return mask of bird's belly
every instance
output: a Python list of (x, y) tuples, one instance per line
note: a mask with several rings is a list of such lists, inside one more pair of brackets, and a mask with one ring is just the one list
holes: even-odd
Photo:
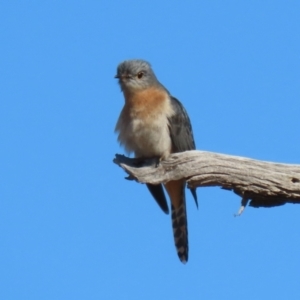
[[(134, 152), (136, 157), (156, 157), (165, 158), (170, 154), (171, 150), (171, 140), (169, 132), (167, 119), (163, 116), (159, 116), (150, 122), (146, 120), (137, 119), (132, 119), (124, 129), (124, 132), (120, 131), (119, 140), (125, 147), (128, 152)], [(121, 136), (126, 137), (125, 139)]]

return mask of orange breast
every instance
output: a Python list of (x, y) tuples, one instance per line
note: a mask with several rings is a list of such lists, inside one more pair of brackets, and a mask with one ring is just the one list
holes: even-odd
[(127, 112), (127, 116), (133, 118), (137, 117), (141, 119), (145, 120), (151, 116), (155, 116), (157, 114), (167, 113), (168, 108), (166, 104), (168, 97), (167, 92), (161, 89), (153, 88), (147, 88), (149, 89), (138, 91), (133, 92), (135, 93), (124, 93), (125, 99), (125, 104), (124, 108)]
[(146, 90), (135, 91), (134, 94), (125, 93), (125, 103), (116, 127), (116, 131), (119, 132), (118, 140), (124, 145), (126, 150), (129, 152), (133, 151), (136, 155), (148, 157), (155, 156), (165, 157), (171, 152), (171, 141), (168, 126), (168, 119), (173, 113), (169, 97), (166, 91), (155, 88), (151, 88)]

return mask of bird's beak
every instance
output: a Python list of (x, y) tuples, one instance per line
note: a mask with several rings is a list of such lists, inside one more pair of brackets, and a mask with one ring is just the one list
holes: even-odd
[(114, 79), (115, 78), (122, 80), (126, 80), (131, 78), (133, 76), (126, 74), (117, 75), (119, 74), (115, 75)]

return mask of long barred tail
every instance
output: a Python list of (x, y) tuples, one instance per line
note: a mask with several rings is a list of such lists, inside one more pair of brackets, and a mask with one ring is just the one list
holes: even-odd
[(183, 194), (183, 200), (181, 204), (178, 208), (175, 208), (172, 204), (172, 222), (174, 238), (175, 244), (179, 258), (185, 264), (188, 260), (188, 235), (187, 218), (186, 211), (185, 198)]
[(177, 181), (171, 181), (166, 183), (165, 187), (170, 197), (171, 202), (172, 218), (172, 222), (173, 232), (175, 244), (179, 258), (185, 264), (188, 260), (188, 239), (187, 216), (186, 212), (185, 191), (185, 186), (186, 184), (184, 180), (179, 180)]

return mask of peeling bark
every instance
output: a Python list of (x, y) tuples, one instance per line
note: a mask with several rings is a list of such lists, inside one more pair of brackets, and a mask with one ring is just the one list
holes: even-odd
[(157, 167), (157, 159), (138, 159), (130, 158), (117, 154), (114, 162), (125, 170), (129, 175), (128, 179), (132, 179), (142, 183), (150, 183), (155, 184), (162, 183), (183, 178), (187, 180), (188, 187), (193, 188), (211, 186), (219, 186), (224, 189), (232, 191), (242, 198), (242, 205), (238, 214), (241, 214), (248, 202), (251, 207), (272, 207), (282, 205), (286, 203), (300, 203), (300, 165), (285, 164), (268, 162), (241, 157), (201, 151), (196, 150), (172, 154), (168, 159), (161, 161)]

